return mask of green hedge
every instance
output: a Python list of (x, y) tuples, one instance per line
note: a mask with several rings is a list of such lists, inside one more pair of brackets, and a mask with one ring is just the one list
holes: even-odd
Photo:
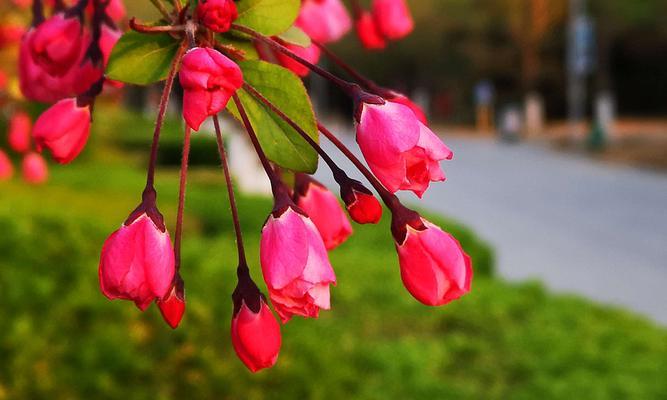
[[(54, 169), (50, 186), (33, 188), (16, 181), (2, 185), (0, 217), (0, 399), (296, 399), (462, 399), (660, 399), (667, 391), (667, 332), (640, 318), (577, 298), (551, 295), (538, 284), (509, 284), (486, 276), (492, 265), (491, 251), (468, 230), (451, 221), (439, 221), (458, 236), (474, 261), (477, 274), (470, 294), (461, 300), (441, 308), (426, 308), (410, 297), (402, 286), (386, 220), (379, 227), (355, 226), (355, 237), (330, 255), (338, 276), (338, 286), (332, 290), (333, 308), (318, 320), (297, 319), (283, 327), (283, 348), (276, 368), (252, 376), (234, 356), (229, 339), (230, 295), (234, 285), (235, 249), (220, 175), (194, 169), (188, 195), (183, 270), (189, 307), (182, 325), (176, 332), (167, 327), (154, 306), (143, 314), (128, 302), (106, 300), (98, 290), (97, 265), (101, 243), (136, 204), (144, 177), (140, 170), (120, 164), (78, 164)], [(255, 276), (259, 283), (258, 250), (259, 231), (271, 205), (265, 199), (245, 198), (241, 201), (242, 218)], [(172, 222), (176, 195), (176, 173), (159, 170), (159, 205)]]

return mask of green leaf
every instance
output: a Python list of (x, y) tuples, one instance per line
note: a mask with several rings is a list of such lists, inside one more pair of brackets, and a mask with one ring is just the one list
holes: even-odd
[[(318, 156), (314, 149), (294, 130), (271, 111), (245, 91), (241, 90), (238, 94), (259, 139), (261, 145), (269, 159), (283, 167), (295, 171), (311, 173), (316, 171), (318, 163)], [(301, 80), (289, 70), (266, 62), (253, 60), (239, 63), (244, 75), (244, 79), (247, 83), (255, 88), (293, 120), (311, 137), (317, 142), (319, 137), (315, 117), (309, 97)], [(229, 102), (228, 109), (236, 119), (241, 119), (233, 102)]]
[(298, 14), (301, 4), (301, 0), (242, 0), (237, 3), (239, 16), (235, 23), (248, 27), (261, 33), (268, 36), (278, 35), (286, 31), (294, 22)]
[(110, 79), (132, 84), (146, 85), (166, 79), (171, 63), (177, 52), (179, 45), (178, 40), (166, 34), (141, 34), (132, 30), (123, 35), (113, 49), (106, 71), (106, 76)]
[(312, 42), (309, 36), (299, 28), (295, 26), (292, 26), (286, 31), (279, 35), (279, 38), (286, 42), (302, 47), (307, 47), (311, 46)]

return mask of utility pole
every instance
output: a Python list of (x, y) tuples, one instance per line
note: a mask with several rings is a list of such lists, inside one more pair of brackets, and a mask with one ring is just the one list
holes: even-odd
[(581, 137), (583, 133), (580, 128), (585, 116), (587, 96), (586, 89), (586, 79), (592, 68), (593, 27), (591, 21), (586, 12), (586, 0), (570, 0), (570, 6), (568, 29), (567, 69), (568, 73), (568, 114), (571, 139), (574, 141)]

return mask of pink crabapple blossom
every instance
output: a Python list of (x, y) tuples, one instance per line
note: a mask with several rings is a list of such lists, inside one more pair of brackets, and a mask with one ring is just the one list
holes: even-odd
[(24, 156), (22, 163), (22, 171), (23, 179), (28, 183), (38, 185), (44, 183), (48, 178), (48, 168), (46, 162), (42, 156), (36, 153), (29, 153)]
[(99, 275), (101, 291), (109, 299), (123, 299), (133, 301), (140, 310), (145, 310), (153, 300), (164, 298), (171, 288), (175, 272), (174, 259), (174, 251), (167, 231), (159, 227), (151, 217), (145, 212), (137, 216), (133, 221), (125, 223), (106, 240), (103, 247), (99, 267)]
[(184, 91), (183, 102), (183, 116), (188, 125), (195, 131), (199, 130), (200, 126), (207, 117), (214, 115), (223, 110), (231, 97), (243, 84), (243, 75), (237, 64), (216, 50), (209, 48), (196, 47), (188, 51), (183, 58), (179, 78)]
[(240, 360), (246, 365), (248, 369), (254, 373), (262, 369), (269, 368), (273, 366), (276, 362), (280, 351), (281, 343), (280, 327), (274, 316), (265, 301), (262, 298), (258, 312), (254, 311), (247, 305), (243, 302), (238, 311), (234, 315), (231, 325), (231, 336), (234, 349)]
[(327, 250), (333, 250), (347, 240), (352, 233), (352, 227), (336, 196), (324, 186), (315, 180), (300, 173), (296, 179), (295, 202), (310, 218), (317, 228), (323, 240)]
[(197, 6), (197, 15), (202, 24), (213, 31), (220, 33), (227, 32), (230, 28), (233, 21), (238, 17), (238, 13), (236, 3), (232, 0), (200, 0)]
[(11, 117), (9, 125), (8, 142), (11, 149), (16, 152), (21, 153), (27, 152), (31, 146), (31, 139), (30, 139), (32, 127), (32, 122), (29, 115), (26, 112), (18, 111)]
[(91, 115), (89, 106), (79, 106), (76, 99), (71, 98), (58, 101), (40, 116), (35, 123), (33, 131), (33, 136), (38, 150), (45, 148), (49, 149), (53, 157), (58, 163), (67, 164), (76, 158), (86, 145), (90, 133)]
[(337, 41), (351, 29), (352, 23), (350, 16), (341, 0), (304, 0), (298, 17), (295, 25), (302, 29), (306, 34), (314, 40), (321, 43), (328, 43)]
[(12, 177), (14, 172), (14, 168), (10, 159), (6, 153), (0, 148), (0, 181), (4, 181), (8, 180)]
[(410, 190), (421, 197), (428, 187), (431, 181), (445, 181), (445, 176), (438, 162), (453, 158), (453, 153), (427, 126), (420, 122), (412, 110), (401, 104), (388, 101), (383, 104), (362, 103), (360, 118), (357, 127), (357, 142), (371, 170), (388, 190), (393, 193), (399, 190)]
[(330, 306), (329, 285), (335, 284), (336, 278), (328, 258), (327, 252), (321, 236), (313, 222), (294, 206), (289, 206), (285, 209), (276, 211), (270, 215), (263, 228), (260, 244), (260, 257), (263, 274), (268, 287), (271, 300), (282, 321), (286, 322), (294, 315), (317, 318), (320, 309), (328, 310)]

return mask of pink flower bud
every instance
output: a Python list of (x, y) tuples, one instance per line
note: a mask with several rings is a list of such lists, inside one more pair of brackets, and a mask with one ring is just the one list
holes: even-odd
[(386, 47), (387, 43), (385, 39), (379, 31), (378, 27), (371, 13), (367, 11), (362, 11), (356, 22), (356, 30), (359, 40), (366, 49), (375, 50), (383, 49)]
[(372, 8), (372, 12), (379, 30), (384, 37), (391, 40), (398, 40), (408, 35), (414, 29), (414, 23), (409, 8), (404, 0), (373, 0)]
[(4, 151), (0, 149), (0, 181), (5, 181), (11, 178), (14, 172), (14, 169), (10, 159)]
[(44, 159), (41, 155), (34, 153), (29, 153), (23, 158), (22, 169), (23, 179), (30, 184), (43, 184), (48, 178), (48, 170), (47, 165)]
[(351, 29), (352, 22), (347, 10), (341, 0), (304, 0), (298, 17), (295, 25), (299, 27), (314, 40), (324, 44), (337, 41)]
[(320, 309), (330, 309), (329, 284), (335, 284), (336, 278), (328, 258), (327, 252), (322, 239), (313, 222), (294, 208), (296, 206), (290, 206), (282, 211), (278, 211), (270, 215), (263, 229), (260, 246), (260, 257), (264, 278), (267, 284), (271, 300), (282, 321), (287, 322), (294, 314), (306, 317), (317, 317)]
[[(284, 46), (300, 57), (313, 64), (318, 64), (321, 54), (321, 50), (316, 45), (312, 44), (308, 47), (303, 47), (287, 43), (283, 43)], [(275, 54), (280, 65), (290, 70), (300, 77), (305, 77), (310, 73), (310, 69), (306, 66), (286, 55), (281, 52), (276, 52)]]
[(408, 224), (404, 225), (405, 232), (403, 242), (396, 241), (396, 246), (399, 258), (402, 280), (406, 288), (414, 297), (425, 305), (434, 306), (443, 305), (457, 299), (469, 292), (473, 273), (470, 259), (453, 236), (443, 231), (437, 226), (422, 218), (420, 226), (416, 228)]
[(357, 129), (357, 141), (364, 156), (371, 170), (388, 190), (393, 193), (399, 190), (411, 190), (421, 197), (428, 187), (431, 181), (445, 181), (445, 176), (439, 165), (440, 161), (452, 158), (453, 153), (429, 128), (419, 121), (411, 109), (401, 104), (388, 101), (381, 105), (363, 103)]
[(139, 309), (145, 310), (153, 300), (164, 298), (172, 286), (175, 272), (174, 259), (174, 253), (168, 232), (163, 228), (158, 227), (155, 221), (144, 212), (131, 222), (126, 222), (106, 240), (103, 247), (99, 267), (99, 275), (101, 291), (109, 299), (124, 299), (134, 301)]
[[(78, 95), (75, 90), (85, 78), (80, 75), (77, 66), (81, 63), (75, 63), (73, 67), (63, 76), (54, 76), (50, 74), (40, 65), (36, 61), (31, 50), (33, 39), (37, 31), (33, 28), (26, 33), (22, 40), (19, 52), (19, 78), (20, 88), (24, 96), (31, 100), (47, 103), (52, 103), (64, 98)], [(85, 49), (82, 49), (80, 56), (81, 59)], [(87, 38), (90, 35), (84, 34)]]
[(183, 107), (183, 116), (188, 125), (194, 130), (198, 130), (202, 122), (208, 117), (216, 114), (224, 109), (232, 95), (243, 85), (243, 77), (240, 68), (231, 60), (214, 49), (197, 47), (188, 51), (184, 57), (179, 75), (180, 82), (184, 90)]
[(12, 117), (10, 121), (9, 128), (8, 140), (10, 148), (16, 152), (23, 153), (29, 150), (31, 145), (30, 134), (32, 127), (32, 123), (30, 117), (24, 112), (17, 112)]
[(347, 240), (352, 233), (352, 227), (339, 202), (337, 197), (324, 186), (320, 183), (306, 175), (300, 174), (297, 177), (296, 197), (295, 202), (310, 218), (318, 230), (321, 236), (327, 250), (334, 249)]
[(80, 19), (76, 17), (66, 17), (64, 13), (58, 13), (48, 19), (36, 28), (31, 41), (31, 49), (32, 55), (37, 64), (43, 68), (49, 74), (55, 76), (62, 76), (68, 72), (74, 65), (78, 58), (83, 45), (82, 34), (83, 30)]
[(253, 373), (265, 368), (271, 367), (276, 363), (279, 353), (281, 345), (281, 341), (280, 326), (264, 300), (260, 300), (258, 310), (254, 311), (242, 301), (240, 309), (234, 315), (231, 325), (231, 337), (234, 348), (239, 358)]
[(237, 19), (238, 15), (236, 4), (233, 0), (200, 0), (197, 7), (197, 14), (200, 21), (203, 25), (212, 30), (220, 33), (227, 32), (230, 28), (233, 21)]
[(184, 283), (177, 272), (173, 283), (166, 296), (157, 300), (157, 304), (165, 322), (173, 329), (177, 328), (181, 321), (185, 311), (186, 305), (185, 298)]
[(67, 164), (77, 157), (84, 148), (90, 134), (90, 110), (89, 106), (79, 107), (76, 99), (70, 98), (59, 101), (41, 115), (36, 121), (33, 132), (33, 136), (38, 150), (40, 151), (45, 147), (50, 150), (55, 160), (62, 164)]
[[(126, 9), (124, 5), (122, 0), (110, 0), (108, 4), (105, 9), (105, 12), (113, 21), (118, 22), (122, 20), (126, 15)], [(90, 1), (86, 9), (87, 14), (92, 17), (94, 10), (93, 3), (94, 2)]]
[(360, 183), (353, 181), (353, 185), (346, 185), (341, 188), (341, 195), (351, 218), (356, 222), (360, 224), (377, 224), (381, 219), (383, 212), (382, 206), (373, 194)]

